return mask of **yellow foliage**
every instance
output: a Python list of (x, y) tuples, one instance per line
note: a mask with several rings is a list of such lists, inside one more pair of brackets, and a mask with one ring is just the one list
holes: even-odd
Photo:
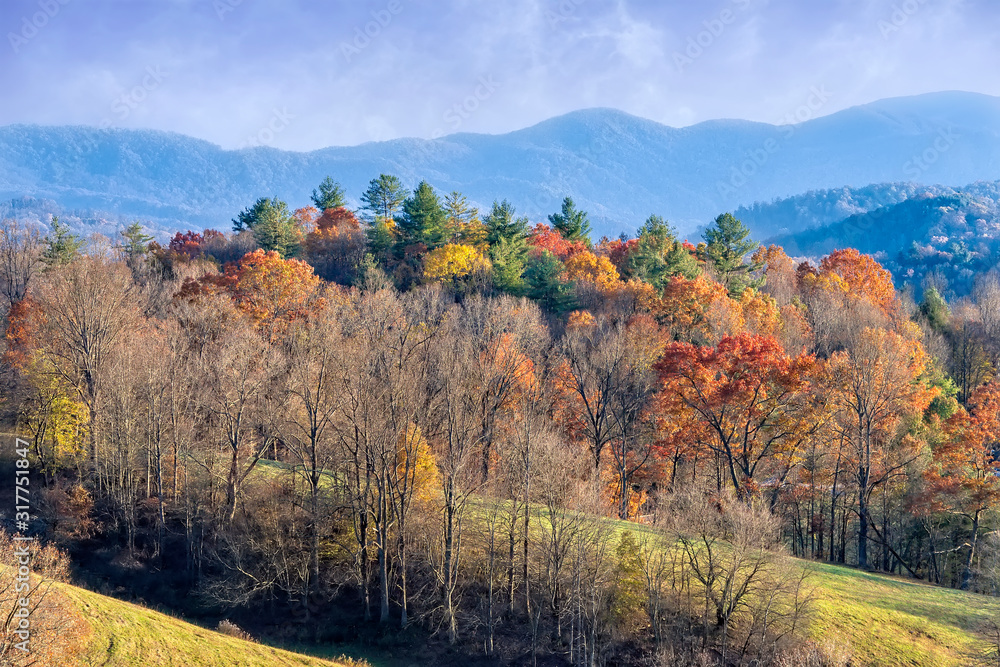
[(568, 258), (565, 263), (566, 274), (569, 280), (586, 280), (594, 283), (603, 290), (613, 290), (620, 285), (620, 276), (616, 267), (607, 257), (600, 257), (589, 251), (582, 251)]
[(23, 403), (19, 417), (20, 424), (32, 441), (36, 464), (46, 473), (50, 474), (60, 469), (72, 467), (84, 453), (88, 420), (88, 412), (83, 402), (78, 399), (76, 391), (58, 376), (49, 362), (39, 354), (35, 354), (25, 369), (25, 377), (31, 390), (28, 399)]
[(439, 471), (432, 451), (418, 426), (411, 423), (408, 427), (406, 433), (401, 435), (397, 452), (397, 477), (401, 480), (408, 478), (407, 484), (412, 490), (414, 499), (423, 502), (430, 502), (434, 500), (436, 491), (439, 487), (440, 479)]
[(781, 314), (774, 299), (768, 295), (748, 287), (741, 296), (740, 305), (747, 330), (753, 333), (768, 336), (777, 336), (782, 327)]
[(438, 282), (449, 283), (468, 276), (479, 269), (486, 270), (491, 267), (489, 260), (478, 250), (473, 246), (462, 244), (448, 244), (428, 253), (425, 259), (424, 268), (424, 278), (431, 282)]

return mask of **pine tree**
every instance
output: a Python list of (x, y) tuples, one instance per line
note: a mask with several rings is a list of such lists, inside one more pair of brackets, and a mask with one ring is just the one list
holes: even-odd
[(763, 265), (757, 262), (745, 263), (745, 257), (758, 245), (749, 238), (750, 230), (740, 221), (728, 212), (717, 217), (713, 226), (705, 231), (704, 236), (707, 245), (706, 252), (707, 257), (712, 263), (721, 283), (728, 289), (731, 296), (739, 297), (747, 287), (758, 289), (763, 285), (763, 279), (751, 279), (750, 274), (760, 269)]
[(565, 279), (565, 266), (551, 251), (545, 250), (531, 258), (524, 273), (527, 296), (532, 299), (538, 301), (540, 305), (553, 312), (565, 312), (572, 309), (574, 304), (573, 284)]
[(650, 284), (659, 290), (672, 276), (682, 276), (688, 279), (693, 279), (701, 272), (697, 261), (691, 254), (676, 238), (676, 234), (669, 224), (660, 216), (651, 215), (639, 230), (637, 248), (628, 256), (628, 271), (630, 275)]
[(444, 206), (446, 214), (446, 225), (448, 239), (469, 245), (476, 246), (482, 243), (486, 237), (486, 231), (482, 222), (479, 217), (479, 210), (475, 207), (470, 205), (466, 196), (457, 191), (453, 191), (445, 197)]
[(346, 203), (344, 190), (338, 182), (335, 181), (327, 175), (319, 186), (318, 190), (314, 189), (312, 193), (311, 200), (320, 212), (331, 209), (343, 207)]
[(446, 212), (433, 188), (425, 181), (421, 181), (415, 189), (412, 195), (403, 202), (403, 214), (397, 221), (400, 231), (400, 241), (404, 246), (419, 243), (425, 244), (429, 250), (442, 246), (447, 240)]
[(576, 209), (572, 197), (566, 197), (562, 203), (561, 212), (549, 215), (548, 218), (553, 227), (561, 233), (563, 237), (570, 241), (583, 240), (589, 247), (591, 243), (590, 237), (591, 229), (587, 213)]
[(373, 222), (380, 218), (386, 221), (392, 220), (406, 198), (406, 191), (397, 176), (382, 174), (378, 178), (370, 180), (368, 189), (361, 195), (362, 209), (368, 213), (368, 219)]
[(60, 222), (57, 216), (52, 217), (52, 233), (46, 236), (44, 240), (46, 246), (41, 260), (49, 266), (55, 266), (69, 264), (78, 256), (85, 242), (76, 235), (71, 233), (68, 226)]
[(501, 202), (494, 201), (490, 212), (484, 217), (483, 222), (486, 227), (487, 233), (486, 241), (491, 246), (495, 245), (505, 238), (509, 242), (526, 239), (529, 234), (529, 220), (525, 217), (516, 218), (516, 208), (506, 199)]

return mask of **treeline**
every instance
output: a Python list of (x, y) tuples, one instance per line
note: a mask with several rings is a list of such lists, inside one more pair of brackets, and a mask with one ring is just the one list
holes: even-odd
[(236, 217), (233, 232), (180, 233), (163, 248), (132, 226), (116, 240), (75, 238), (57, 222), (47, 236), (8, 222), (0, 248), (5, 319), (5, 407), (30, 446), (47, 504), (35, 529), (66, 544), (94, 539), (216, 610), (280, 610), (313, 639), (335, 638), (346, 623), (421, 628), (467, 650), (505, 660), (558, 659), (574, 664), (637, 663), (655, 649), (665, 664), (836, 664), (835, 655), (804, 640), (812, 590), (785, 553), (899, 573), (958, 587), (994, 592), (1000, 544), (993, 536), (1000, 490), (994, 454), (1000, 435), (1000, 384), (993, 378), (1000, 351), (1000, 279), (983, 275), (973, 298), (949, 305), (931, 289), (919, 306), (897, 294), (890, 275), (873, 258), (849, 249), (833, 252), (816, 265), (794, 263), (779, 247), (758, 247), (735, 217), (722, 214), (697, 246), (679, 240), (664, 220), (652, 215), (635, 237), (591, 242), (588, 217), (567, 199), (547, 224), (532, 225), (504, 201), (482, 216), (456, 192), (442, 200), (425, 182), (408, 194), (392, 176), (380, 176), (363, 196), (362, 220), (344, 207), (343, 191), (329, 179), (314, 192), (314, 207), (290, 212), (283, 202), (262, 199)]

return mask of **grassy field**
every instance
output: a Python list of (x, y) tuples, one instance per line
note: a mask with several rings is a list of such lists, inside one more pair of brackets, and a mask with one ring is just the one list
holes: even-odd
[(66, 597), (90, 628), (91, 634), (84, 652), (77, 664), (81, 666), (134, 667), (217, 667), (223, 665), (237, 667), (335, 667), (359, 666), (365, 663), (326, 660), (294, 653), (239, 639), (194, 625), (152, 610), (68, 585), (56, 584), (53, 591)]
[(943, 588), (908, 579), (871, 574), (850, 568), (809, 563), (815, 573), (812, 580), (819, 594), (811, 632), (818, 640), (829, 637), (849, 643), (853, 651), (855, 664), (864, 665), (930, 667), (934, 666), (963, 667), (973, 664), (971, 656), (981, 651), (983, 645), (975, 631), (989, 618), (1000, 620), (1000, 599)]

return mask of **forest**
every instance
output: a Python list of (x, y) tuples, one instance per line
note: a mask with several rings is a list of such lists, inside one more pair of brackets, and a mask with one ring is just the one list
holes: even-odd
[(70, 562), (73, 577), (99, 590), (299, 642), (431, 642), (442, 664), (847, 665), (849, 657), (808, 635), (808, 617), (819, 600), (802, 560), (836, 563), (995, 596), (1000, 588), (1000, 461), (1000, 274), (978, 273), (968, 296), (947, 301), (930, 283), (917, 299), (871, 256), (846, 246), (810, 261), (758, 243), (735, 216), (722, 213), (695, 244), (679, 237), (667, 221), (653, 214), (631, 235), (593, 240), (588, 216), (568, 196), (546, 222), (530, 221), (504, 199), (481, 212), (460, 193), (439, 194), (427, 181), (410, 190), (387, 173), (373, 179), (353, 212), (339, 183), (327, 177), (302, 209), (265, 196), (237, 214), (230, 230), (180, 231), (164, 246), (135, 223), (113, 238), (76, 236), (55, 218), (46, 230), (7, 220), (0, 231), (0, 291), (4, 429), (28, 441), (38, 513), (29, 530)]

